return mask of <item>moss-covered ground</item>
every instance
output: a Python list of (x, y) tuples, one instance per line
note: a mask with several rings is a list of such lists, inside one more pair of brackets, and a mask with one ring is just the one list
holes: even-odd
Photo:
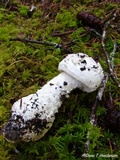
[[(120, 6), (119, 3), (105, 2), (106, 1), (100, 2), (96, 0), (48, 0), (41, 1), (33, 0), (35, 1), (22, 0), (24, 1), (11, 0), (9, 5), (8, 2), (10, 1), (0, 2), (0, 123), (1, 127), (8, 119), (10, 115), (10, 110), (13, 103), (20, 98), (34, 92), (59, 73), (57, 69), (58, 64), (67, 54), (66, 50), (55, 48), (51, 46), (32, 43), (27, 44), (19, 41), (12, 41), (13, 38), (26, 38), (30, 40), (35, 40), (59, 43), (67, 49), (74, 53), (83, 52), (99, 60), (106, 73), (108, 69), (106, 61), (101, 45), (100, 37), (92, 33), (88, 30), (85, 30), (83, 25), (78, 25), (78, 21), (75, 15), (80, 11), (91, 12), (103, 20), (107, 17), (108, 13), (113, 9), (118, 10)], [(114, 159), (115, 154), (120, 157), (120, 133), (116, 132), (107, 128), (104, 124), (104, 117), (106, 110), (104, 106), (99, 102), (96, 115), (100, 124), (94, 127), (90, 125), (89, 121), (92, 105), (94, 104), (97, 92), (94, 92), (90, 94), (77, 90), (72, 92), (69, 99), (66, 99), (56, 115), (56, 119), (52, 127), (43, 138), (36, 142), (31, 142), (27, 143), (23, 142), (14, 144), (6, 141), (2, 135), (0, 135), (0, 160), (80, 160), (84, 150), (88, 129), (90, 132), (89, 140), (90, 138), (89, 155), (108, 155), (107, 158), (98, 156), (97, 159), (101, 160), (105, 159), (110, 160)], [(117, 44), (117, 48), (114, 60), (115, 65), (114, 72), (120, 81), (120, 21), (119, 20), (110, 25), (107, 30), (106, 42), (106, 46), (109, 53), (113, 51), (114, 40)], [(118, 108), (120, 107), (120, 90), (114, 82), (109, 78), (104, 94), (108, 93), (110, 91), (113, 99)], [(37, 7), (32, 16), (29, 13), (30, 8), (33, 3)], [(109, 155), (113, 155), (113, 157), (109, 157)], [(89, 157), (88, 159), (93, 159)]]

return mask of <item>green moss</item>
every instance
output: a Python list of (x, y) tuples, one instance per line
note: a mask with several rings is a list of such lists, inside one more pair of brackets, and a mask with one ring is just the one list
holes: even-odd
[(62, 28), (62, 30), (65, 30), (66, 27), (66, 29), (69, 28), (75, 27), (74, 28), (77, 26), (75, 18), (73, 13), (71, 13), (71, 12), (64, 9), (61, 9), (61, 12), (57, 14), (56, 19), (55, 19), (57, 24), (59, 24), (59, 28)]
[[(31, 18), (28, 18), (28, 12), (31, 4), (23, 2), (22, 4), (15, 0), (10, 3), (15, 4), (20, 8), (16, 12), (9, 7), (8, 8), (1, 4), (0, 12), (0, 123), (2, 127), (9, 117), (12, 104), (21, 97), (26, 96), (34, 92), (59, 73), (57, 69), (59, 63), (67, 53), (63, 50), (57, 49), (51, 46), (35, 44), (28, 44), (16, 41), (10, 41), (10, 38), (28, 38), (32, 40), (48, 41), (62, 44), (65, 47), (75, 53), (80, 52), (84, 52), (91, 56), (95, 57), (95, 59), (99, 59), (104, 71), (108, 71), (108, 69), (104, 55), (101, 46), (100, 38), (86, 30), (82, 24), (78, 26), (76, 15), (78, 11), (88, 11), (93, 13), (102, 19), (113, 8), (117, 10), (118, 6), (116, 3), (107, 3), (103, 2), (99, 3), (95, 0), (78, 1), (74, 0), (66, 1), (55, 0), (50, 3), (46, 1), (44, 6), (40, 2), (34, 1), (34, 5), (37, 7)], [(89, 154), (93, 155), (98, 154), (112, 154), (120, 156), (119, 146), (120, 148), (120, 140), (119, 133), (114, 134), (106, 128), (98, 125), (94, 127), (90, 125), (89, 121), (90, 113), (96, 97), (97, 92), (89, 94), (77, 90), (72, 92), (69, 98), (64, 101), (63, 104), (56, 115), (55, 121), (52, 127), (42, 139), (36, 142), (22, 143), (24, 142), (13, 144), (6, 141), (2, 135), (0, 135), (0, 160), (27, 160), (25, 159), (34, 160), (48, 160), (52, 159), (57, 160), (80, 160), (84, 150), (88, 129), (90, 133), (90, 143)], [(119, 71), (120, 63), (119, 46), (120, 44), (119, 25), (117, 30), (114, 25), (108, 28), (106, 43), (106, 48), (110, 54), (113, 50), (113, 43), (115, 40), (118, 45), (115, 57), (115, 73), (120, 81), (120, 75)], [(111, 89), (111, 93), (115, 103), (119, 108), (120, 106), (119, 100), (120, 94), (118, 88), (110, 78), (105, 89), (105, 93), (108, 93), (109, 89)], [(96, 114), (98, 119), (104, 123), (103, 117), (106, 112), (106, 110), (101, 103), (98, 106)], [(117, 148), (111, 148), (111, 144), (115, 141)], [(15, 146), (19, 150), (19, 154), (15, 152)], [(99, 160), (104, 158), (97, 157)], [(71, 31), (71, 33), (67, 33), (67, 31)]]
[(22, 5), (19, 7), (19, 11), (20, 15), (24, 16), (24, 17), (28, 15), (29, 8), (26, 6)]

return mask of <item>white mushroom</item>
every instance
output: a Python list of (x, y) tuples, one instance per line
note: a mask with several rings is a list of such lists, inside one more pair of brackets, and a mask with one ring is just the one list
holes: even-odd
[(60, 74), (51, 80), (46, 84), (39, 90), (34, 94), (31, 94), (26, 97), (24, 97), (19, 100), (13, 104), (12, 109), (11, 116), (4, 128), (3, 134), (8, 141), (35, 141), (39, 139), (44, 136), (45, 133), (49, 130), (52, 125), (54, 120), (55, 120), (55, 113), (59, 112), (58, 111), (58, 108), (61, 106), (63, 97), (68, 97), (69, 93), (75, 88), (79, 88), (84, 91), (88, 92), (92, 92), (94, 91), (99, 87), (104, 76), (102, 68), (100, 64), (87, 55), (83, 53), (79, 53), (77, 54), (70, 54), (64, 59), (60, 62), (58, 68), (61, 72)]

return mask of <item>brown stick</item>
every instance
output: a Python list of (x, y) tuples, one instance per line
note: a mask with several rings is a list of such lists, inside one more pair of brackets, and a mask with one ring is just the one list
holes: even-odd
[(71, 31), (67, 31), (63, 33), (59, 32), (54, 32), (50, 35), (53, 36), (62, 36), (73, 33), (75, 31), (73, 30)]
[(111, 77), (118, 87), (120, 88), (120, 84), (118, 80), (117, 79), (117, 78), (114, 73), (113, 68), (111, 64), (111, 63), (110, 59), (109, 54), (106, 48), (105, 42), (107, 29), (110, 23), (116, 18), (117, 14), (115, 13), (114, 12), (113, 18), (105, 23), (103, 29), (102, 37), (101, 40), (102, 48), (104, 52), (104, 54), (106, 58), (106, 60), (108, 67), (109, 72)]
[[(90, 123), (92, 126), (96, 126), (97, 123), (96, 118), (96, 111), (98, 103), (98, 102), (102, 100), (103, 93), (105, 89), (107, 81), (108, 81), (108, 75), (107, 72), (104, 76), (104, 77), (100, 86), (97, 94), (96, 99), (92, 108), (91, 114), (90, 117)], [(84, 151), (84, 153), (82, 155), (83, 158), (86, 159), (87, 159), (87, 155), (89, 151), (90, 140), (89, 139), (90, 131), (88, 131), (87, 134), (87, 140), (85, 144)]]
[(71, 51), (67, 49), (63, 46), (60, 44), (53, 42), (42, 41), (34, 40), (25, 39), (19, 38), (12, 38), (9, 40), (14, 41), (20, 41), (26, 44), (32, 43), (44, 45), (48, 46), (52, 46), (57, 49), (63, 49), (66, 53), (70, 54), (71, 52)]

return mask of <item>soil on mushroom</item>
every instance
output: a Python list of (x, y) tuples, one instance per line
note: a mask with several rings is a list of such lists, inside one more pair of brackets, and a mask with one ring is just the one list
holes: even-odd
[[(33, 93), (47, 82), (58, 74), (58, 69), (57, 71), (58, 64), (66, 55), (68, 50), (75, 53), (83, 52), (95, 58), (95, 60), (100, 62), (105, 71), (108, 71), (106, 61), (101, 46), (100, 37), (95, 32), (91, 32), (89, 26), (85, 27), (82, 23), (78, 25), (78, 22), (76, 17), (77, 13), (81, 11), (93, 13), (96, 16), (103, 20), (108, 18), (108, 16), (113, 9), (119, 11), (120, 5), (118, 1), (105, 1), (89, 0), (85, 1), (69, 0), (68, 1), (64, 0), (35, 1), (21, 0), (22, 1), (13, 0), (11, 1), (1, 1), (0, 4), (0, 121), (1, 127), (8, 119), (10, 115), (10, 110), (13, 103), (22, 97)], [(119, 146), (120, 142), (119, 132), (114, 133), (105, 126), (105, 120), (104, 118), (106, 111), (102, 104), (99, 104), (96, 113), (99, 124), (95, 127), (90, 125), (89, 120), (91, 109), (96, 97), (96, 92), (89, 94), (84, 93), (78, 90), (74, 90), (71, 94), (69, 99), (65, 100), (56, 117), (55, 123), (48, 133), (40, 140), (36, 142), (12, 144), (6, 141), (2, 135), (0, 135), (0, 160), (24, 160), (28, 159), (31, 160), (36, 159), (44, 160), (63, 159), (70, 160), (79, 159), (84, 152), (84, 147), (86, 140), (86, 136), (88, 129), (90, 132), (90, 142), (89, 155), (109, 155), (107, 154), (120, 156)], [(120, 66), (120, 17), (118, 16), (116, 20), (110, 26), (107, 31), (106, 48), (110, 54), (113, 50), (113, 42), (117, 42), (117, 48), (114, 60), (115, 65), (114, 68), (115, 74), (120, 80), (120, 74), (119, 70)], [(113, 100), (119, 110), (120, 102), (120, 93), (117, 87), (110, 78), (105, 91), (105, 95), (107, 95), (110, 89)], [(18, 37), (22, 39), (37, 40), (41, 41), (54, 42), (62, 45), (67, 50), (61, 50), (52, 46), (42, 45), (34, 43), (28, 43), (17, 41), (11, 41), (10, 38), (18, 38)], [(29, 11), (33, 4), (36, 8), (32, 15)]]

